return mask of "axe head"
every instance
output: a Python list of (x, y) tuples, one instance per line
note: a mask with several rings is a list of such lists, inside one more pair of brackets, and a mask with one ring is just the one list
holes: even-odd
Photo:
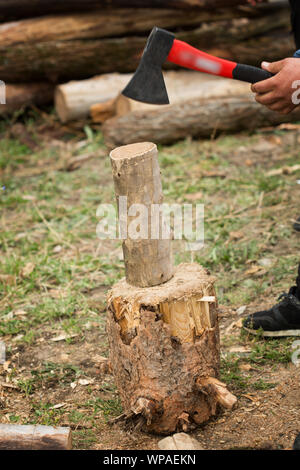
[(122, 92), (123, 95), (134, 100), (152, 104), (169, 104), (169, 100), (162, 72), (162, 67), (167, 58), (172, 47), (175, 38), (173, 34), (163, 29), (156, 27), (154, 27), (148, 39), (139, 65), (134, 75), (131, 80)]

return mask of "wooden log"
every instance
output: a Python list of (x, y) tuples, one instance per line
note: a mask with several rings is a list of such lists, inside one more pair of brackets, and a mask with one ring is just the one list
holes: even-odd
[(70, 428), (35, 425), (24, 425), (4, 424), (0, 424), (0, 450), (70, 450), (72, 447), (71, 432)]
[(189, 28), (198, 26), (205, 21), (210, 21), (229, 20), (242, 16), (241, 12), (228, 11), (227, 13), (212, 12), (206, 13), (194, 11), (188, 11), (183, 14), (181, 10), (159, 9), (116, 9), (112, 8), (100, 12), (96, 11), (84, 13), (71, 13), (59, 15), (52, 15), (13, 22), (10, 22), (0, 25), (0, 33), (1, 45), (11, 46), (15, 44), (25, 43), (34, 44), (49, 41), (60, 41), (78, 39), (90, 39), (123, 36), (137, 34), (145, 34), (146, 31), (151, 31), (154, 25), (158, 24), (169, 28)]
[[(203, 73), (182, 70), (178, 71), (165, 71), (164, 78), (170, 101), (172, 105), (185, 102), (192, 99), (205, 98), (212, 98), (243, 94), (248, 94), (249, 90), (249, 85), (242, 82), (236, 82), (218, 77), (210, 76)], [(89, 112), (94, 123), (102, 123), (115, 116), (123, 116), (132, 112), (141, 111), (145, 111), (162, 110), (161, 105), (152, 105), (130, 99), (119, 93), (114, 100), (109, 100), (105, 102), (92, 105)]]
[(53, 99), (54, 89), (53, 85), (49, 83), (43, 82), (42, 83), (20, 84), (6, 84), (6, 104), (0, 104), (0, 116), (9, 115), (16, 111), (20, 111), (24, 107), (32, 105), (40, 106), (45, 105), (51, 103)]
[(89, 112), (93, 122), (102, 124), (103, 123), (117, 114), (116, 109), (116, 98), (110, 100), (108, 100), (102, 103), (93, 104), (90, 108)]
[[(5, 24), (0, 27), (0, 76), (3, 81), (22, 82), (46, 80), (56, 82), (85, 78), (102, 73), (117, 72), (133, 72), (138, 64), (149, 32), (155, 22), (158, 26), (173, 30), (178, 38), (208, 52), (238, 61), (257, 65), (263, 59), (272, 61), (292, 54), (294, 47), (290, 32), (290, 17), (289, 8), (275, 8), (263, 16), (221, 20), (207, 22), (201, 19), (201, 12), (197, 13), (189, 11), (182, 15), (180, 10), (131, 10), (131, 14), (123, 12), (120, 18), (113, 9), (99, 14), (71, 15), (59, 17), (44, 17), (33, 20), (26, 20)], [(107, 37), (113, 31), (114, 37)], [(200, 26), (194, 30), (195, 23)]]
[[(184, 103), (190, 100), (200, 98), (205, 99), (218, 97), (244, 95), (249, 93), (249, 86), (247, 83), (220, 78), (202, 73), (183, 70), (178, 71), (168, 71), (164, 73), (164, 79), (171, 105), (179, 103)], [(132, 112), (141, 111), (150, 111), (163, 109), (161, 105), (153, 105), (133, 100), (119, 94), (115, 100), (111, 107), (115, 116), (123, 116)], [(96, 105), (91, 107), (91, 117), (97, 118), (97, 112), (100, 112), (100, 106)]]
[[(157, 155), (157, 146), (149, 142), (145, 142), (117, 148), (110, 153), (115, 190), (118, 205), (120, 209), (120, 198), (126, 196), (126, 225), (123, 244), (123, 249), (127, 282), (132, 285), (144, 287), (160, 284), (169, 280), (173, 274), (173, 267), (171, 257), (170, 239), (152, 239), (151, 204), (161, 204), (163, 197)], [(128, 237), (131, 222), (136, 219), (137, 213), (130, 214), (131, 207), (143, 204), (146, 213), (141, 215), (141, 221), (145, 226), (145, 232), (140, 226), (140, 235), (136, 238)]]
[(137, 140), (147, 140), (151, 138), (158, 143), (168, 144), (187, 137), (208, 137), (224, 132), (236, 132), (244, 130), (253, 130), (264, 126), (277, 125), (281, 123), (300, 121), (300, 110), (297, 109), (289, 115), (283, 115), (269, 110), (255, 101), (253, 94), (249, 91), (248, 93), (208, 98), (201, 97), (171, 105), (150, 110), (141, 110), (107, 120), (104, 124), (102, 129), (106, 145), (110, 148), (120, 145), (129, 144)]
[(214, 283), (215, 279), (197, 264), (182, 264), (177, 267), (171, 280), (158, 286), (149, 288), (137, 288), (129, 285), (124, 279), (114, 286), (108, 295), (108, 309), (107, 328), (110, 347), (110, 361), (116, 384), (120, 393), (124, 412), (124, 419), (145, 430), (161, 434), (167, 434), (177, 431), (190, 431), (216, 414), (219, 406), (228, 406), (228, 401), (209, 384), (215, 383), (221, 387), (218, 380), (220, 347)]
[[(62, 122), (67, 122), (73, 120), (86, 118), (89, 114), (91, 105), (95, 103), (102, 103), (111, 100), (117, 96), (119, 92), (123, 89), (130, 79), (132, 75), (130, 74), (107, 74), (87, 80), (79, 81), (72, 81), (68, 83), (57, 86), (55, 92), (55, 107), (59, 117)], [(112, 112), (107, 116), (112, 118)]]
[[(80, 0), (49, 0), (0, 0), (0, 19), (3, 20), (38, 16), (53, 13), (61, 13), (71, 11), (85, 11), (97, 8), (101, 10), (106, 7), (111, 7), (112, 0), (86, 0), (83, 2)], [(209, 10), (213, 10), (216, 8), (225, 8), (248, 4), (248, 0), (113, 0), (114, 7), (149, 8), (176, 8)]]

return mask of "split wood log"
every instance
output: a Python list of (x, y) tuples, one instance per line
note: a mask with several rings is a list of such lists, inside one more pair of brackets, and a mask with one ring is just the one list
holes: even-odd
[[(86, 11), (92, 9), (97, 8), (101, 11), (106, 7), (111, 7), (113, 1), (109, 0), (85, 0), (83, 3), (82, 0), (51, 0), (20, 0), (0, 0), (0, 19), (5, 20), (10, 19), (39, 16), (51, 13), (59, 13), (71, 11)], [(237, 7), (240, 5), (248, 5), (248, 0), (113, 0), (114, 7), (165, 8), (174, 8), (199, 9), (203, 11), (208, 10), (213, 10), (217, 8), (222, 8)]]
[(40, 106), (45, 105), (50, 103), (53, 99), (54, 88), (52, 84), (46, 83), (33, 83), (29, 84), (5, 84), (6, 98), (6, 104), (0, 104), (0, 116), (8, 115), (16, 111), (18, 111), (27, 106), (33, 105)]
[[(64, 15), (60, 17), (45, 17), (8, 23), (0, 26), (0, 78), (7, 82), (24, 82), (48, 80), (56, 83), (73, 79), (82, 79), (102, 73), (117, 72), (132, 72), (136, 69), (146, 42), (147, 36), (153, 24), (176, 32), (176, 37), (210, 53), (241, 62), (258, 65), (262, 59), (272, 61), (292, 54), (294, 47), (290, 33), (290, 13), (287, 7), (278, 7), (275, 3), (273, 9), (261, 16), (247, 16), (248, 9), (241, 18), (222, 19), (210, 21), (204, 20), (201, 12), (187, 11), (183, 16), (180, 10), (133, 9), (118, 13), (114, 10), (103, 10), (100, 15), (96, 12), (83, 14)], [(112, 30), (115, 37), (108, 37)]]
[(4, 424), (0, 424), (0, 450), (70, 450), (72, 446), (71, 432), (70, 428), (35, 425), (24, 425)]
[[(73, 120), (86, 118), (89, 114), (91, 105), (95, 103), (101, 103), (111, 102), (126, 85), (129, 81), (132, 75), (130, 74), (115, 74), (107, 74), (90, 79), (81, 81), (72, 81), (68, 83), (57, 86), (55, 92), (55, 108), (60, 119), (63, 123)], [(108, 107), (106, 103), (106, 113), (107, 118), (112, 117), (112, 113), (107, 113)]]
[[(152, 222), (152, 208), (154, 204), (158, 206), (162, 203), (163, 197), (157, 154), (157, 146), (150, 142), (145, 142), (117, 148), (110, 153), (115, 190), (119, 211), (126, 209), (124, 215), (120, 219), (123, 242), (123, 250), (127, 282), (132, 285), (144, 287), (160, 284), (167, 281), (172, 277), (173, 271), (171, 256), (171, 246), (170, 239), (154, 239), (151, 233), (154, 233), (156, 220)], [(130, 224), (136, 224), (137, 211), (139, 214), (139, 234), (130, 237)]]
[(107, 120), (103, 125), (102, 129), (106, 145), (110, 148), (120, 145), (129, 144), (134, 141), (154, 139), (157, 143), (169, 144), (189, 136), (196, 137), (209, 137), (224, 132), (236, 132), (244, 130), (253, 130), (261, 127), (272, 126), (287, 122), (297, 122), (300, 118), (300, 110), (296, 109), (289, 115), (282, 115), (262, 106), (256, 102), (250, 90), (247, 94), (238, 94), (231, 96), (221, 96), (207, 99), (200, 97), (188, 101), (150, 110), (141, 110)]
[(236, 400), (217, 379), (219, 372), (219, 358), (220, 350), (214, 279), (199, 264), (181, 264), (176, 268), (173, 279), (156, 287), (146, 288), (133, 287), (124, 280), (117, 283), (108, 294), (108, 309), (107, 328), (110, 347), (110, 360), (116, 384), (120, 393), (126, 419), (138, 427), (160, 434), (168, 434), (175, 431), (190, 431), (216, 414), (219, 405), (230, 407)]

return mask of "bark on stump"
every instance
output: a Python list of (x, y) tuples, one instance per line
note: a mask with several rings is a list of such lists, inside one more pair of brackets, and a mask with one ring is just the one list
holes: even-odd
[(108, 312), (107, 327), (110, 346), (110, 358), (111, 366), (120, 395), (126, 418), (133, 421), (138, 428), (161, 434), (168, 434), (175, 431), (190, 431), (216, 414), (218, 405), (231, 409), (237, 400), (218, 379), (220, 350), (214, 279), (199, 264), (182, 264), (177, 267), (173, 278), (165, 284), (149, 288), (132, 287), (124, 279), (114, 286), (108, 296)]
[[(110, 363), (121, 398), (124, 412), (121, 418), (132, 421), (135, 427), (160, 434), (168, 434), (175, 431), (189, 431), (216, 414), (218, 404), (231, 409), (237, 400), (218, 379), (220, 349), (214, 278), (203, 268), (197, 264), (181, 264), (176, 268), (172, 277), (168, 240), (132, 240), (127, 238), (123, 245), (125, 261), (126, 278), (114, 285), (108, 295), (108, 308), (107, 327), (110, 349)], [(141, 143), (115, 149), (111, 154), (115, 186), (118, 202), (121, 195), (127, 195), (129, 200), (128, 208), (135, 201), (149, 206), (153, 203), (161, 203), (162, 196), (156, 145), (149, 143)], [(164, 273), (164, 280), (157, 276), (160, 272)], [(162, 252), (166, 256), (163, 262)]]

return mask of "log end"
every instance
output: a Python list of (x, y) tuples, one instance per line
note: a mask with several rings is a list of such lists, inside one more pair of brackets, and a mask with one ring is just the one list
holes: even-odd
[(70, 121), (69, 113), (66, 101), (63, 93), (60, 87), (56, 87), (54, 95), (54, 98), (55, 108), (59, 118), (62, 123), (66, 123), (69, 119)]
[(116, 160), (127, 160), (134, 159), (145, 156), (150, 152), (156, 151), (157, 147), (154, 143), (150, 142), (142, 142), (138, 143), (135, 143), (121, 146), (116, 148), (110, 152), (110, 158), (115, 161)]

